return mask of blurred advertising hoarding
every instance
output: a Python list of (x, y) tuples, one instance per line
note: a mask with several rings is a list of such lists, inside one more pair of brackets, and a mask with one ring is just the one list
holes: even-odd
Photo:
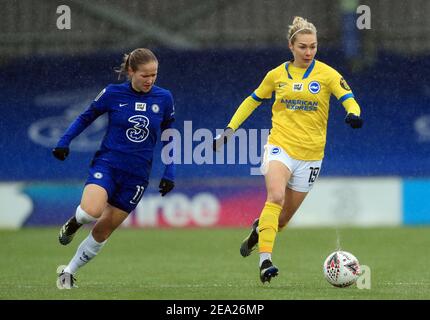
[[(420, 194), (429, 194), (430, 181), (422, 180), (418, 182), (402, 180), (398, 178), (320, 178), (298, 211), (290, 222), (289, 227), (384, 226), (397, 226), (403, 224), (430, 223), (430, 205), (426, 206), (422, 200), (418, 206), (413, 197)], [(152, 228), (167, 227), (248, 227), (259, 215), (266, 199), (266, 193), (262, 176), (252, 178), (207, 180), (206, 182), (192, 181), (178, 181), (177, 186), (169, 195), (162, 197), (154, 191), (155, 181), (150, 182), (149, 189), (144, 195), (138, 206), (123, 223), (123, 227)], [(83, 184), (19, 183), (1, 183), (0, 188), (0, 228), (17, 228), (31, 226), (55, 226), (63, 224), (74, 212), (80, 200)]]

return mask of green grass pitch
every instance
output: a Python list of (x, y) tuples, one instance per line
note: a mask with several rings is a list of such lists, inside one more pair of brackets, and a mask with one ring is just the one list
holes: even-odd
[(336, 249), (337, 229), (316, 229), (295, 228), (287, 229), (278, 235), (273, 258), (281, 273), (268, 284), (261, 284), (258, 275), (258, 255), (254, 252), (250, 257), (242, 258), (239, 253), (239, 247), (242, 240), (248, 233), (248, 229), (121, 229), (113, 234), (100, 254), (78, 272), (77, 276), (79, 288), (74, 290), (57, 290), (56, 285), (56, 266), (68, 263), (82, 239), (88, 234), (89, 229), (80, 230), (72, 243), (66, 247), (59, 245), (57, 240), (58, 228), (28, 228), (17, 231), (0, 231), (0, 299), (123, 299), (162, 300), (166, 299), (215, 300), (256, 299), (260, 300), (289, 299), (430, 299), (430, 258), (428, 254), (430, 245), (430, 227), (410, 228), (351, 228), (339, 230), (342, 248), (356, 255), (360, 262), (371, 268), (371, 290), (365, 290), (352, 286), (348, 288), (335, 288), (328, 284), (322, 274), (322, 264), (326, 256)]

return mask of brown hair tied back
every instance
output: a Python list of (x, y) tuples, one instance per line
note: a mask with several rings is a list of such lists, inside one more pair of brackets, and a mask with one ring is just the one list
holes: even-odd
[(119, 74), (117, 79), (120, 79), (122, 75), (128, 76), (128, 72), (129, 68), (133, 71), (137, 70), (139, 65), (144, 64), (151, 62), (158, 62), (158, 61), (155, 55), (151, 50), (144, 48), (137, 48), (128, 54), (124, 54), (123, 61), (118, 69), (114, 70)]

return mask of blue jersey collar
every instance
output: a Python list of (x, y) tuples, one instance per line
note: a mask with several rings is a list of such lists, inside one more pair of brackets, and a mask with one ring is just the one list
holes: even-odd
[(129, 89), (134, 93), (140, 95), (148, 94), (152, 91), (153, 87), (153, 85), (150, 90), (151, 91), (146, 92), (140, 91), (135, 90), (132, 86), (132, 85), (131, 81), (128, 81), (129, 85)]

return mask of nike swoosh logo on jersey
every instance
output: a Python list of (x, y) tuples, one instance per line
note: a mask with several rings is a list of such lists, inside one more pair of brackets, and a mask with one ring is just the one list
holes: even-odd
[(119, 106), (122, 107), (128, 105), (128, 103), (122, 104), (120, 102)]
[(286, 83), (279, 83), (279, 88), (281, 88), (287, 85)]

